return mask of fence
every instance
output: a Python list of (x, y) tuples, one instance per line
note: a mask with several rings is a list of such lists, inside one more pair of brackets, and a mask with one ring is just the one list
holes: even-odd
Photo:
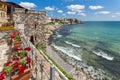
[(30, 46), (31, 48), (31, 53), (30, 51), (29, 55), (32, 59), (32, 77), (31, 78), (38, 80), (68, 80), (64, 74), (49, 60), (47, 59), (45, 55), (41, 54), (39, 50), (30, 42), (26, 36), (25, 37), (23, 33), (23, 37), (22, 41), (23, 39), (23, 44), (25, 47)]

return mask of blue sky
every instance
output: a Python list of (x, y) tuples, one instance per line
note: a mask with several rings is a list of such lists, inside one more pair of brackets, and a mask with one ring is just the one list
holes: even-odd
[(21, 6), (25, 7), (29, 9), (42, 10), (46, 10), (48, 15), (52, 17), (56, 17), (61, 18), (59, 17), (72, 18), (77, 18), (84, 21), (120, 21), (120, 0), (8, 0), (6, 1), (11, 1), (21, 5)]

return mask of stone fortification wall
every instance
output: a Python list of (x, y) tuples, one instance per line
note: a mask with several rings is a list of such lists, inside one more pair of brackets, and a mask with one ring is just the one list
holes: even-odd
[(35, 42), (42, 42), (46, 41), (43, 39), (46, 39), (42, 37), (44, 37), (45, 29), (44, 24), (46, 17), (46, 11), (38, 11), (38, 12), (34, 10), (30, 10), (17, 8), (16, 7), (13, 17), (15, 24), (24, 24), (24, 31), (26, 35), (30, 37), (33, 36), (35, 38)]
[(46, 11), (39, 11), (39, 13), (38, 11), (39, 15), (43, 15), (46, 16)]
[(15, 13), (25, 13), (25, 9), (21, 8), (15, 8), (14, 14)]

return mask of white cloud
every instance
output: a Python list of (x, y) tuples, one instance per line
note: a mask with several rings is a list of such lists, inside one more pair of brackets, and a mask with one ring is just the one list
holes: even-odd
[(37, 6), (33, 3), (29, 2), (20, 2), (19, 6), (20, 5), (23, 7), (28, 9), (35, 8)]
[(86, 16), (86, 14), (84, 13), (77, 13), (79, 14), (77, 15)]
[(66, 13), (72, 15), (76, 14), (76, 12), (67, 11), (69, 12)]
[(68, 9), (74, 12), (83, 12), (83, 9), (86, 7), (84, 5), (80, 5), (76, 4), (77, 5), (71, 5), (67, 6), (67, 10)]
[(66, 14), (61, 14), (64, 16), (66, 16)]
[(112, 15), (112, 18), (116, 18), (118, 16)]
[(120, 15), (120, 13), (115, 13), (113, 14)]
[(113, 13), (112, 18), (119, 18), (120, 17), (120, 13), (118, 11), (117, 13)]
[(104, 14), (104, 15), (112, 13), (109, 11), (101, 11), (94, 14)]
[(56, 11), (59, 13), (63, 13), (63, 11), (61, 10)]
[(89, 6), (89, 8), (93, 10), (102, 9), (104, 7), (102, 6)]
[(46, 10), (51, 11), (56, 10), (52, 7), (49, 6), (45, 7)]

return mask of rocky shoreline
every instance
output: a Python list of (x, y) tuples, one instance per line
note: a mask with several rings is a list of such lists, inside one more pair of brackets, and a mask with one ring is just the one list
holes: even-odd
[(103, 80), (105, 77), (109, 80), (109, 78), (107, 76), (103, 75), (104, 71), (100, 70), (101, 69), (97, 70), (93, 70), (95, 69), (91, 66), (88, 66), (84, 63), (82, 61), (78, 61), (71, 57), (70, 57), (62, 52), (58, 51), (51, 43), (51, 37), (54, 36), (52, 35), (56, 33), (54, 32), (65, 25), (53, 25), (55, 26), (50, 26), (55, 28), (50, 28), (49, 26), (49, 28), (51, 32), (51, 34), (49, 34), (48, 39), (47, 37), (48, 41), (46, 47), (46, 51), (52, 59), (58, 63), (62, 68), (76, 80)]
[[(93, 80), (93, 78), (89, 75), (91, 74), (86, 74), (86, 73), (83, 68), (79, 69), (75, 66), (72, 66), (75, 64), (71, 64), (68, 59), (70, 58), (66, 58), (69, 56), (63, 54), (59, 54), (61, 53), (59, 52), (52, 46), (51, 47), (51, 43), (50, 38), (52, 37), (56, 30), (57, 30), (62, 27), (64, 26), (62, 25), (53, 25), (55, 26), (50, 26), (53, 27), (55, 28), (50, 28), (50, 27), (49, 25), (49, 30), (51, 31), (51, 35), (50, 33), (48, 37), (47, 35), (48, 41), (46, 47), (46, 51), (52, 59), (58, 63), (62, 68), (76, 80)], [(77, 75), (78, 74), (80, 75)]]

